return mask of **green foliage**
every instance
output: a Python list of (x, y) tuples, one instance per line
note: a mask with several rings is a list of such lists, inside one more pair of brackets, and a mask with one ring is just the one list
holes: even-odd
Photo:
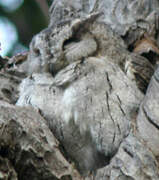
[[(46, 27), (47, 27), (48, 23), (48, 17), (44, 13), (43, 8), (39, 2), (35, 0), (24, 0), (24, 1), (20, 7), (13, 11), (8, 11), (1, 3), (0, 6), (0, 17), (4, 17), (8, 18), (9, 21), (14, 24), (17, 29), (18, 35), (18, 42), (14, 43), (11, 49), (7, 54), (8, 55), (12, 55), (16, 53), (17, 51), (20, 51), (20, 49), (18, 50), (18, 45), (20, 44), (23, 46), (28, 48), (30, 42), (33, 36), (39, 32)], [(41, 1), (45, 1), (46, 4), (51, 4), (52, 1), (51, 0), (47, 1), (43, 0)], [(45, 12), (48, 12), (48, 9), (45, 9)], [(0, 41), (1, 43), (1, 38)]]

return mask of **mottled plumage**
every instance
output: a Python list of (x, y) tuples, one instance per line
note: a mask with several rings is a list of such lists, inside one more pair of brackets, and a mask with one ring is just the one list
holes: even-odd
[(90, 39), (84, 39), (78, 42), (69, 43), (68, 45), (64, 46), (64, 52), (66, 59), (69, 63), (79, 60), (82, 60), (80, 59), (85, 58), (91, 55), (96, 52), (97, 48), (97, 44), (95, 40), (92, 38), (88, 38)]

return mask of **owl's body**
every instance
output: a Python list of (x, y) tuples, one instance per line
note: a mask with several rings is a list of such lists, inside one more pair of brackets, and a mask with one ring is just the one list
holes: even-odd
[[(105, 59), (93, 58), (84, 59), (84, 63), (79, 63), (79, 61), (69, 65), (53, 78), (46, 74), (34, 74), (23, 81), (20, 90), (20, 97), (17, 103), (20, 106), (31, 106), (40, 110), (41, 113), (46, 120), (53, 133), (63, 146), (66, 154), (75, 164), (77, 168), (84, 177), (91, 172), (108, 164), (113, 156), (115, 155), (121, 142), (127, 135), (129, 131), (130, 119), (130, 113), (132, 110), (137, 108), (142, 96), (138, 90), (132, 88), (132, 84), (125, 76), (119, 67), (115, 66)], [(133, 105), (133, 107), (129, 106), (130, 101)], [(115, 77), (117, 76), (121, 77), (118, 79)], [(126, 91), (128, 87), (130, 91)], [(122, 105), (118, 104), (122, 101)], [(124, 113), (122, 110), (123, 107)]]
[(126, 51), (126, 46), (121, 38), (113, 33), (111, 29), (106, 25), (95, 21), (99, 14), (94, 14), (87, 17), (62, 24), (55, 27), (50, 27), (35, 37), (30, 46), (31, 50), (28, 59), (28, 68), (32, 76), (24, 80), (21, 85), (20, 97), (16, 105), (23, 106), (31, 106), (40, 109), (50, 128), (60, 142), (62, 143), (64, 150), (75, 163), (81, 174), (86, 175), (95, 170), (109, 163), (111, 159), (116, 153), (121, 142), (128, 135), (132, 111), (136, 110), (143, 97), (141, 93), (133, 82), (128, 79), (124, 71), (124, 67), (127, 57), (131, 58), (130, 53)]

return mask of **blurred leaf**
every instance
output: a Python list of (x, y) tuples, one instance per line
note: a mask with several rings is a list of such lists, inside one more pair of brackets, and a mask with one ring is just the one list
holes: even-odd
[[(18, 43), (25, 47), (28, 47), (31, 40), (34, 35), (38, 33), (48, 25), (48, 18), (44, 14), (38, 3), (34, 0), (28, 1), (30, 0), (24, 0), (24, 2), (19, 8), (14, 11), (6, 11), (6, 10), (1, 4), (0, 7), (0, 16), (3, 16), (9, 19), (9, 21), (13, 23), (16, 27), (18, 32), (18, 41), (20, 41), (16, 43)], [(18, 51), (13, 49), (17, 48), (17, 46), (13, 46), (12, 49), (8, 54), (13, 54), (11, 53)], [(51, 2), (50, 0), (49, 2)]]

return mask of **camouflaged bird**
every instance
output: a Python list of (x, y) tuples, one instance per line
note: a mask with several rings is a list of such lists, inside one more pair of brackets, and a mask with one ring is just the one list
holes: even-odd
[(111, 158), (115, 155), (122, 140), (128, 134), (132, 111), (136, 110), (144, 95), (140, 92), (135, 83), (130, 80), (126, 74), (126, 62), (132, 63), (132, 55), (128, 52), (122, 39), (117, 35), (106, 25), (96, 21), (99, 14), (92, 14), (83, 18), (67, 22), (62, 22), (55, 26), (47, 28), (39, 34), (35, 36), (30, 46), (30, 51), (28, 57), (28, 68), (30, 75), (20, 84), (20, 96), (17, 105), (22, 106), (31, 106), (40, 111), (42, 115), (46, 120), (50, 128), (64, 148), (64, 152), (69, 155), (71, 161), (75, 162), (76, 166), (82, 175), (85, 176), (99, 168), (109, 164)]

